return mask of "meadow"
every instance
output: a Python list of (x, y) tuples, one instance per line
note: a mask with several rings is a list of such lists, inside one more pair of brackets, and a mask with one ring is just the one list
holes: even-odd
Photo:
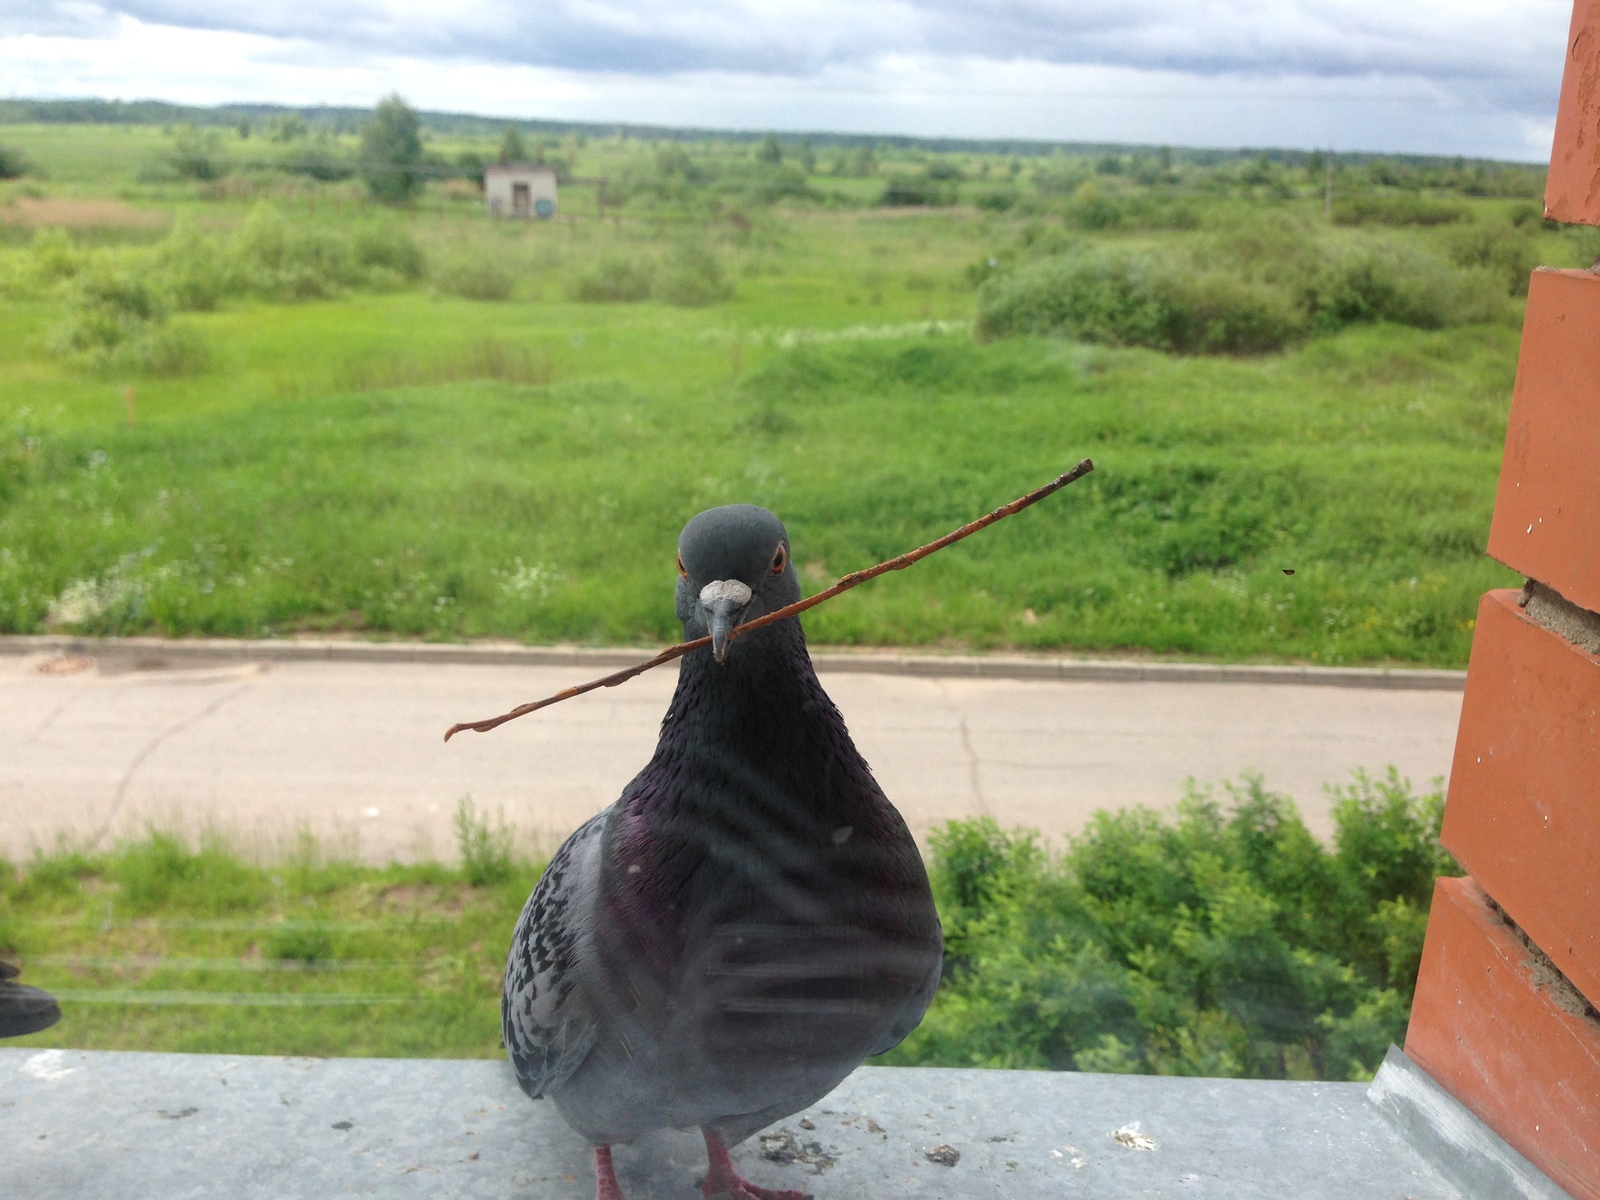
[(1037, 511), (807, 617), (813, 641), (1339, 663), (1465, 664), (1477, 595), (1517, 581), (1482, 555), (1515, 363), (1522, 292), (1533, 264), (1585, 265), (1600, 246), (1537, 217), (1538, 171), (1495, 164), (1327, 163), (1245, 156), (1019, 154), (529, 134), (525, 151), (606, 188), (572, 183), (555, 222), (491, 222), (469, 177), (497, 140), (439, 131), (424, 139), (427, 174), (404, 205), (378, 204), (364, 181), (355, 133), (258, 122), (252, 129), (75, 124), (0, 125), (0, 142), (25, 172), (0, 187), (0, 630), (266, 637), (311, 634), (632, 644), (671, 640), (672, 538), (703, 506), (749, 500), (787, 520), (808, 588), (927, 540), (1092, 455), (1097, 472)]
[[(807, 615), (813, 642), (1334, 663), (1465, 664), (1479, 593), (1518, 580), (1483, 556), (1530, 270), (1590, 264), (1595, 235), (1540, 220), (1541, 171), (1508, 164), (1246, 153), (654, 135), (432, 120), (398, 162), (346, 115), (0, 102), (0, 632), (670, 642), (674, 538), (683, 521), (707, 505), (754, 501), (785, 518), (808, 589), (928, 540), (1093, 456), (1096, 472), (1018, 519)], [(1259, 779), (1189, 794), (1171, 819), (1144, 810), (1102, 815), (1061, 853), (984, 820), (951, 824), (928, 847), (951, 954), (935, 1009), (892, 1062), (1304, 1078), (1364, 1078), (1404, 1028), (1433, 878), (1454, 868), (1436, 842), (1441, 799), (1392, 778), (1346, 784), (1327, 846)], [(503, 947), (540, 865), (514, 853), (510, 833), (463, 806), (457, 861), (380, 867), (347, 861), (308, 838), (266, 854), (163, 830), (91, 855), (65, 844), (0, 867), (0, 946), (64, 999), (64, 1024), (23, 1043), (250, 1053), (495, 1056)], [(474, 180), (499, 153), (542, 158), (567, 178), (554, 222), (492, 222)]]

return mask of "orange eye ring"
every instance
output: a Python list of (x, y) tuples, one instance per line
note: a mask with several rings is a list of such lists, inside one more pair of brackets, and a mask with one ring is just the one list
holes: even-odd
[(771, 566), (772, 575), (781, 575), (786, 568), (788, 560), (786, 548), (780, 543), (774, 555)]
[(676, 556), (676, 569), (680, 578), (687, 581), (689, 577), (682, 561), (681, 554)]

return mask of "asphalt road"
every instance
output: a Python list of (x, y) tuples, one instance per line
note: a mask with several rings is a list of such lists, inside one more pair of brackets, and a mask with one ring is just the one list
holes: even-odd
[[(65, 835), (98, 846), (153, 822), (193, 833), (209, 825), (268, 853), (306, 827), (331, 846), (374, 861), (454, 854), (452, 820), (460, 796), (503, 814), (525, 840), (547, 849), (613, 798), (648, 758), (676, 677), (671, 667), (522, 719), (487, 735), (464, 733), (445, 745), (441, 733), (454, 721), (488, 716), (595, 674), (577, 667), (329, 662), (238, 663), (154, 669), (42, 655), (0, 656), (0, 850), (16, 857)], [(1188, 778), (1213, 783), (1252, 768), (1295, 798), (1316, 833), (1331, 831), (1326, 783), (1393, 764), (1420, 785), (1447, 773), (1461, 704), (1460, 692), (1245, 683), (1006, 680), (823, 672), (824, 681), (883, 786), (919, 836), (948, 818), (982, 813), (1056, 837), (1077, 831), (1097, 808), (1141, 804), (1170, 808)]]

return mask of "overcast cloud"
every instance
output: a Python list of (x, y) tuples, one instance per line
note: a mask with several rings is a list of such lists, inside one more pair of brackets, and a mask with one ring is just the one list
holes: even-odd
[(394, 88), (425, 107), (517, 116), (772, 128), (1215, 145), (1275, 145), (1543, 158), (1547, 154), (1571, 8), (1567, 0), (1208, 0), (1074, 0), (683, 0), (671, 5), (633, 0), (562, 0), (534, 5), (507, 0), (277, 0), (267, 3), (232, 0), (5, 0), (0, 13), (0, 84), (8, 94), (150, 96), (192, 102), (365, 103)]

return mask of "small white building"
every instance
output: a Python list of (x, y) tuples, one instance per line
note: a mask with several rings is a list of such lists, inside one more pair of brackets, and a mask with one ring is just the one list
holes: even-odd
[(488, 165), (485, 170), (484, 187), (487, 210), (491, 216), (548, 219), (555, 215), (557, 198), (557, 182), (555, 169), (539, 164), (517, 163), (497, 163)]

